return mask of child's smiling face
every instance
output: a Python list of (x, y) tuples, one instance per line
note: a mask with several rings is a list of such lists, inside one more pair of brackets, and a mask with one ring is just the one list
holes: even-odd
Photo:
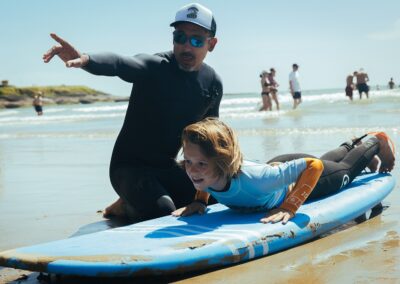
[(207, 157), (203, 154), (199, 145), (192, 143), (188, 142), (183, 145), (184, 163), (186, 172), (188, 176), (191, 180), (194, 186), (198, 190), (203, 191), (207, 188), (210, 187), (217, 190), (220, 189), (221, 178), (215, 173), (215, 167), (212, 160)]

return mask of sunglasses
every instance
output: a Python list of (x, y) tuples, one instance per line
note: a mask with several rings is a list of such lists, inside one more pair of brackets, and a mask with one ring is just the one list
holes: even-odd
[(188, 37), (184, 32), (180, 31), (174, 31), (173, 34), (173, 41), (178, 44), (182, 45), (186, 43), (189, 40), (191, 46), (195, 47), (196, 48), (200, 48), (204, 46), (206, 40), (210, 38), (211, 37), (205, 37), (197, 35), (193, 35)]

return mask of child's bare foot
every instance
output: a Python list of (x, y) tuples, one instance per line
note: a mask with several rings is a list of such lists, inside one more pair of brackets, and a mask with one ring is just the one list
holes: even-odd
[[(395, 162), (395, 157), (394, 152), (395, 152), (393, 143), (385, 132), (376, 132), (376, 133), (372, 133), (372, 135), (376, 136), (378, 139), (380, 143), (380, 149), (378, 155), (378, 156), (381, 161), (379, 172), (389, 172), (393, 170)], [(392, 145), (393, 149), (391, 147)]]
[(119, 199), (105, 209), (103, 215), (104, 218), (117, 217), (125, 217), (126, 215), (124, 208), (124, 203), (122, 199), (120, 197)]
[(378, 158), (375, 155), (373, 158), (367, 166), (370, 171), (373, 172), (377, 172), (379, 163), (380, 162)]

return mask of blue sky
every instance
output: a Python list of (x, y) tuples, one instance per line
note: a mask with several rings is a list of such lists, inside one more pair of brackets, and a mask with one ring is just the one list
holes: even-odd
[[(277, 70), (277, 79), (283, 92), (288, 89), (288, 74), (294, 61), (300, 65), (302, 89), (314, 89), (344, 87), (346, 75), (362, 67), (369, 73), (371, 85), (386, 84), (392, 76), (396, 83), (400, 83), (400, 0), (365, 1), (359, 0), (337, 0), (333, 1), (313, 0), (287, 0), (273, 1), (269, 0), (245, 1), (210, 0), (198, 2), (208, 7), (214, 12), (218, 27), (217, 34), (219, 42), (214, 51), (205, 60), (222, 76), (225, 93), (246, 92), (259, 92), (259, 71), (273, 67)], [(81, 70), (68, 69), (57, 59), (48, 64), (42, 62), (41, 55), (54, 44), (48, 33), (54, 32), (68, 41), (83, 53), (110, 51), (125, 55), (133, 55), (139, 53), (154, 53), (172, 49), (172, 29), (169, 25), (180, 7), (193, 1), (165, 0), (128, 1), (78, 0), (59, 1), (53, 0), (0, 0), (0, 25), (1, 29), (0, 46), (0, 80), (7, 79), (13, 84), (19, 86), (44, 85), (84, 85), (117, 95), (129, 95), (131, 86), (119, 79), (93, 76)]]

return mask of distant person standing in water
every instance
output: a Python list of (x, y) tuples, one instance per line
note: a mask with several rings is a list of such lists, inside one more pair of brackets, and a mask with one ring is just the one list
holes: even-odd
[[(353, 100), (353, 91), (354, 87), (353, 80), (353, 74), (352, 76), (351, 74), (346, 77), (346, 86), (345, 90), (346, 96), (348, 96), (351, 101)], [(356, 73), (355, 71), (354, 73)]]
[[(279, 85), (275, 80), (276, 71), (274, 68), (270, 68), (270, 72), (268, 75), (268, 79), (270, 83), (270, 93), (272, 97), (272, 99), (275, 103), (278, 111), (280, 109), (279, 106), (279, 102), (277, 96), (278, 89)], [(271, 111), (272, 109), (272, 102), (271, 104)]]
[(269, 95), (270, 93), (270, 87), (271, 85), (268, 79), (268, 72), (264, 70), (260, 73), (260, 82), (262, 91), (261, 92), (262, 101), (262, 105), (259, 111), (263, 111), (272, 110), (272, 108), (271, 99)]
[(393, 80), (393, 79), (392, 77), (388, 83), (389, 89), (394, 89), (395, 84)]
[(180, 8), (170, 26), (174, 28), (170, 35), (173, 43), (173, 50), (152, 55), (148, 54), (141, 54), (134, 56), (123, 56), (111, 53), (89, 54), (81, 53), (66, 41), (54, 34), (50, 36), (60, 44), (51, 48), (43, 57), (46, 63), (56, 56), (63, 60), (67, 66), (81, 68), (95, 75), (116, 76), (133, 84), (132, 90), (124, 122), (115, 144), (110, 164), (110, 179), (113, 187), (119, 196), (118, 200), (105, 209), (104, 216), (128, 216), (134, 222), (167, 215), (191, 201), (196, 193), (194, 186), (182, 168), (176, 163), (175, 159), (181, 147), (180, 137), (184, 128), (188, 125), (207, 117), (219, 117), (219, 107), (223, 92), (221, 79), (211, 67), (203, 62), (207, 54), (213, 51), (217, 43), (216, 32), (216, 23), (212, 12), (208, 8), (193, 2)]
[(361, 100), (362, 98), (362, 93), (365, 93), (368, 100), (369, 96), (369, 87), (367, 84), (367, 83), (369, 80), (368, 74), (364, 72), (365, 71), (361, 68), (359, 72), (356, 72), (356, 86), (358, 90), (360, 98)]
[(294, 101), (293, 102), (293, 109), (296, 109), (298, 105), (302, 102), (301, 97), (301, 90), (299, 80), (299, 75), (298, 70), (299, 66), (297, 64), (293, 64), (292, 67), (293, 71), (289, 74), (289, 83), (290, 91)]
[(42, 92), (37, 92), (39, 93), (35, 95), (34, 98), (32, 105), (34, 106), (35, 111), (36, 111), (38, 116), (39, 116), (43, 115), (43, 105)]

